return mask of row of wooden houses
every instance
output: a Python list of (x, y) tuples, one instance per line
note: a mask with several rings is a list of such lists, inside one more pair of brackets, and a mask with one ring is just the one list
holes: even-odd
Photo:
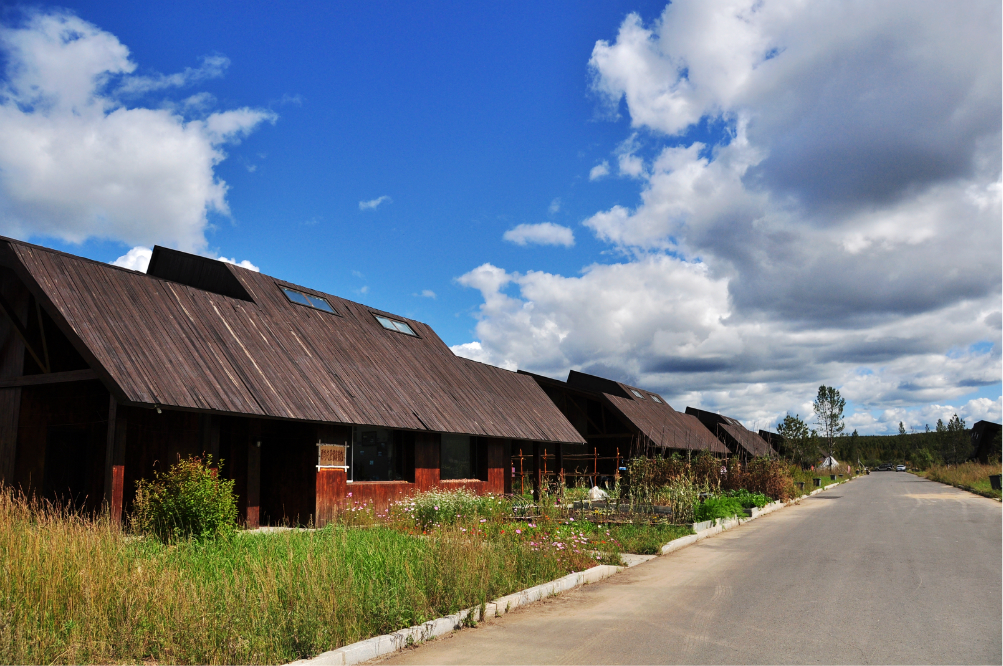
[(569, 460), (592, 453), (595, 474), (613, 474), (628, 455), (701, 451), (746, 457), (774, 454), (769, 443), (733, 419), (691, 408), (678, 413), (658, 393), (573, 370), (565, 381), (495, 367), (455, 356), (429, 325), (223, 262), (156, 246), (146, 274), (0, 237), (0, 481), (28, 493), (96, 509), (106, 502), (115, 518), (120, 517), (138, 481), (184, 456), (208, 454), (224, 463), (218, 473), (234, 480), (242, 518), (249, 526), (286, 521), (324, 523), (347, 501), (386, 503), (416, 490), (465, 487), (479, 493), (511, 493), (516, 451), (570, 470)]

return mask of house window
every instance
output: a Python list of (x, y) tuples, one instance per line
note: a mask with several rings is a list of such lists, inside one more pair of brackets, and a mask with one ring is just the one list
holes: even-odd
[(649, 397), (655, 402), (661, 404), (662, 401), (656, 396), (652, 394), (649, 394)]
[(441, 437), (440, 462), (440, 479), (446, 480), (451, 479), (469, 479), (474, 478), (475, 462), (471, 436), (465, 435), (449, 434), (443, 433)]
[(374, 314), (374, 316), (383, 327), (389, 330), (399, 332), (410, 336), (417, 337), (417, 335), (407, 323), (384, 316)]
[(291, 302), (309, 307), (333, 314), (337, 314), (336, 312), (327, 300), (321, 297), (309, 294), (282, 286), (282, 290)]
[(642, 394), (638, 391), (633, 389), (631, 389), (631, 392), (638, 398), (643, 398)]
[(392, 430), (373, 427), (354, 427), (350, 464), (351, 481), (391, 481), (403, 479), (400, 471), (401, 453), (395, 445)]

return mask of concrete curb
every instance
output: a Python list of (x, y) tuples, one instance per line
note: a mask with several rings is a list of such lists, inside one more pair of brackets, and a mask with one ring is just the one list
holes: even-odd
[(553, 581), (536, 586), (502, 597), (486, 604), (484, 618), (480, 618), (480, 607), (471, 608), (415, 626), (365, 640), (323, 653), (311, 659), (292, 662), (297, 665), (308, 664), (319, 666), (333, 665), (346, 666), (360, 663), (388, 655), (408, 647), (451, 632), (462, 627), (465, 622), (486, 620), (500, 616), (514, 609), (575, 588), (602, 580), (620, 571), (623, 567), (608, 565), (600, 565), (585, 571), (574, 573)]
[(734, 528), (785, 507), (798, 502), (803, 499), (837, 486), (850, 480), (846, 479), (814, 490), (807, 494), (786, 502), (776, 501), (766, 505), (762, 509), (752, 508), (750, 517), (726, 519), (718, 519), (701, 523), (695, 523), (694, 527), (708, 525), (705, 529), (698, 530), (695, 534), (688, 535), (674, 540), (661, 547), (661, 554), (665, 555), (720, 533)]

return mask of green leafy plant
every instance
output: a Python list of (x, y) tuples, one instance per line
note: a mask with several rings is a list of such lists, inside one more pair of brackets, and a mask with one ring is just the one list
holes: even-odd
[(712, 497), (701, 502), (696, 511), (696, 516), (698, 521), (703, 521), (721, 518), (728, 518), (744, 513), (744, 508), (738, 499), (731, 497), (723, 496), (721, 497)]
[(462, 520), (478, 517), (492, 517), (511, 510), (510, 503), (491, 495), (480, 496), (464, 489), (450, 491), (431, 491), (420, 493), (403, 502), (402, 505), (406, 511), (412, 514), (416, 523), (424, 529), (436, 525), (450, 525)]
[(738, 500), (741, 504), (743, 508), (747, 509), (755, 507), (762, 508), (771, 501), (769, 497), (763, 493), (751, 492), (743, 488), (738, 490), (728, 491), (726, 496)]
[(190, 456), (172, 465), (166, 473), (155, 472), (153, 480), (139, 480), (130, 519), (133, 531), (153, 535), (165, 543), (191, 538), (200, 541), (231, 535), (237, 528), (237, 509), (233, 481), (219, 478), (210, 456), (204, 460), (197, 456)]

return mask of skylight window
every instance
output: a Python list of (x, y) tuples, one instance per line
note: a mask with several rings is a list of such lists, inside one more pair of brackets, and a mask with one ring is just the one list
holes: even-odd
[(374, 316), (383, 327), (389, 330), (399, 332), (414, 337), (418, 337), (411, 327), (405, 322), (374, 314)]
[(661, 404), (661, 400), (656, 396), (652, 394), (651, 393), (650, 398), (655, 402)]
[(643, 400), (643, 396), (639, 391), (632, 389), (630, 389), (633, 394), (638, 398), (642, 398)]
[(327, 300), (321, 297), (305, 293), (286, 287), (282, 287), (282, 290), (291, 302), (309, 307), (333, 314), (337, 314), (336, 312)]

